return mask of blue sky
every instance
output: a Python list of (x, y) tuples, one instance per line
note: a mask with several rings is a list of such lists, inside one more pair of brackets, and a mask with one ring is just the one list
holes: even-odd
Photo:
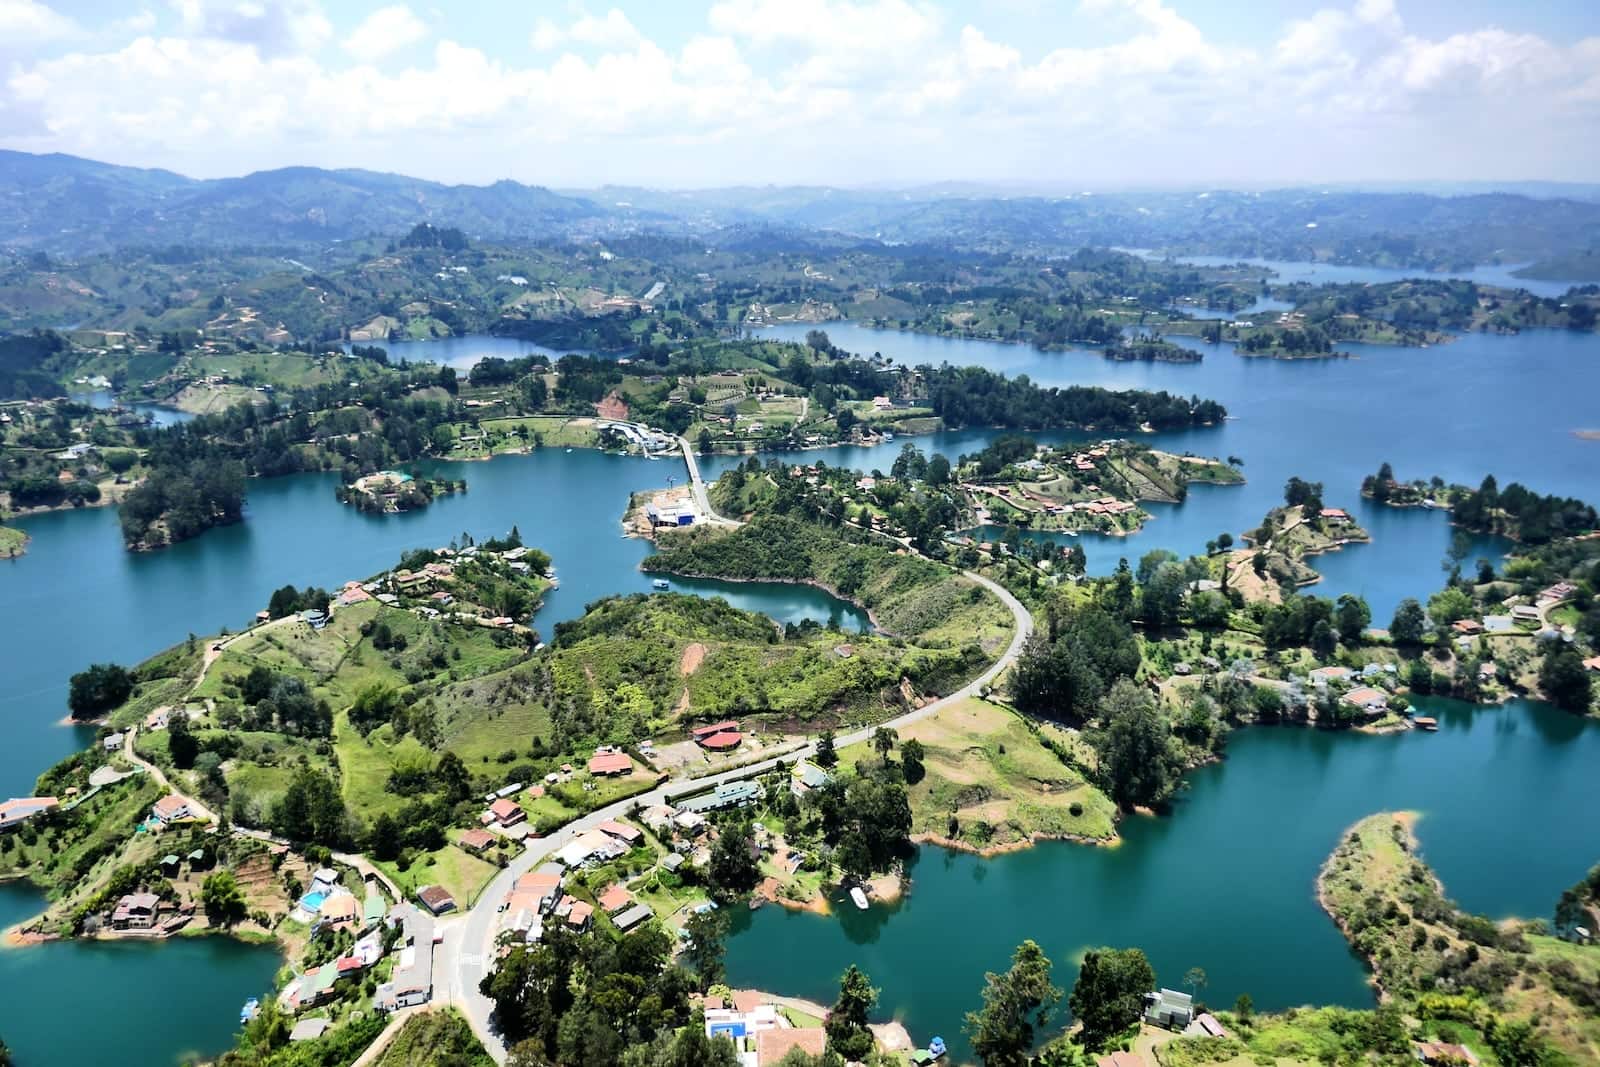
[(641, 3), (336, 3), (325, 0), (153, 0), (145, 7), (94, 0), (0, 0), (0, 147), (64, 152), (212, 177), (283, 165), (365, 166), (452, 181), (518, 180), (571, 187), (609, 183), (698, 186), (756, 183), (907, 184), (954, 180), (1093, 187), (1422, 180), (1600, 179), (1600, 4), (1574, 2), (1509, 3), (1490, 0), (1062, 0), (725, 0)]

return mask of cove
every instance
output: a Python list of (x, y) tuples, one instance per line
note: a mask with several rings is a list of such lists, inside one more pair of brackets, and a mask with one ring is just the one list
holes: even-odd
[(1210, 979), (1201, 999), (1223, 1006), (1248, 991), (1259, 1009), (1275, 1010), (1306, 1003), (1371, 1006), (1363, 967), (1314, 899), (1314, 879), (1345, 828), (1367, 814), (1391, 809), (1418, 809), (1423, 855), (1463, 907), (1493, 916), (1550, 916), (1560, 891), (1577, 880), (1600, 855), (1600, 831), (1584, 818), (1552, 819), (1552, 813), (1593, 811), (1600, 802), (1600, 725), (1527, 700), (1487, 709), (1439, 698), (1418, 698), (1419, 709), (1440, 719), (1440, 732), (1376, 736), (1292, 726), (1247, 728), (1232, 734), (1224, 762), (1197, 769), (1170, 816), (1124, 818), (1121, 845), (1107, 848), (1052, 842), (992, 859), (925, 846), (914, 863), (910, 891), (898, 904), (857, 911), (846, 902), (828, 917), (769, 907), (750, 913), (737, 908), (726, 952), (730, 984), (833, 1002), (840, 973), (855, 961), (883, 991), (878, 1015), (902, 1020), (919, 1043), (938, 1033), (952, 1044), (955, 1063), (971, 1052), (960, 1032), (964, 1012), (977, 1008), (985, 970), (1004, 971), (1015, 946), (1028, 937), (1038, 941), (1056, 965), (1054, 983), (1070, 991), (1083, 951), (1101, 945), (1143, 947), (1162, 981), (1174, 986), (1189, 967), (1202, 966)]
[[(1380, 284), (1416, 279), (1433, 281), (1464, 280), (1484, 285), (1525, 290), (1539, 297), (1554, 297), (1562, 295), (1579, 282), (1522, 278), (1515, 275), (1514, 271), (1530, 265), (1526, 263), (1500, 265), (1490, 264), (1477, 265), (1467, 270), (1432, 271), (1420, 269), (1400, 269), (1363, 265), (1342, 265), (1318, 262), (1273, 260), (1260, 258), (1198, 255), (1176, 257), (1173, 261), (1181, 264), (1206, 267), (1224, 267), (1242, 263), (1275, 271), (1275, 276), (1268, 281), (1271, 285), (1310, 284)], [(1160, 258), (1146, 254), (1145, 258)]]
[[(652, 591), (651, 579), (637, 569), (652, 547), (642, 540), (622, 537), (621, 518), (630, 493), (684, 479), (682, 462), (624, 457), (595, 451), (551, 449), (481, 461), (427, 464), (440, 477), (467, 479), (468, 492), (439, 499), (426, 509), (395, 515), (370, 515), (335, 501), (336, 473), (316, 473), (249, 481), (246, 521), (149, 554), (123, 551), (115, 509), (101, 508), (45, 513), (18, 522), (32, 537), (29, 554), (0, 566), (8, 607), (32, 620), (7, 638), (0, 716), (10, 742), (0, 752), (0, 794), (27, 795), (39, 771), (87, 743), (92, 729), (55, 726), (65, 713), (66, 680), (91, 662), (135, 663), (187, 636), (246, 626), (280, 585), (329, 587), (385, 569), (409, 548), (442, 545), (465, 533), (479, 538), (507, 533), (515, 524), (526, 542), (551, 553), (561, 585), (549, 593), (534, 623), (548, 641), (557, 622), (578, 618), (592, 601), (614, 594)], [(673, 580), (672, 588), (725, 598), (738, 607), (768, 614), (781, 624), (811, 619), (858, 631), (869, 625), (864, 613), (819, 589), (798, 585)]]
[[(240, 1006), (248, 995), (268, 995), (282, 958), (274, 948), (217, 937), (187, 937), (157, 943), (75, 941), (24, 947), (0, 947), (0, 1031), (19, 1065), (116, 1063), (156, 1067), (217, 1055), (232, 1046)], [(24, 885), (0, 884), (0, 929), (37, 914), (43, 904), (38, 894)]]
[[(430, 340), (391, 340), (354, 343), (364, 346), (378, 346), (387, 351), (390, 362), (433, 363), (450, 367), (463, 372), (468, 371), (483, 358), (492, 357), (511, 360), (533, 355), (543, 355), (553, 361), (569, 353), (584, 353), (581, 349), (553, 349), (525, 340), (481, 334), (467, 334)], [(348, 354), (352, 344), (347, 343), (343, 347)]]
[[(1195, 364), (1113, 362), (1092, 351), (1044, 352), (1029, 346), (873, 329), (849, 321), (821, 324), (835, 344), (851, 352), (889, 356), (899, 363), (976, 365), (1050, 386), (1083, 385), (1161, 390), (1216, 399), (1227, 406), (1231, 418), (1222, 426), (1139, 436), (1156, 448), (1243, 459), (1247, 485), (1237, 487), (1193, 486), (1183, 505), (1149, 505), (1155, 519), (1136, 535), (1121, 538), (1083, 537), (1091, 573), (1107, 574), (1124, 555), (1132, 561), (1156, 547), (1193, 555), (1224, 530), (1234, 535), (1257, 526), (1266, 511), (1282, 502), (1282, 487), (1291, 475), (1325, 483), (1325, 501), (1353, 512), (1375, 541), (1312, 560), (1325, 579), (1313, 591), (1330, 597), (1349, 592), (1368, 596), (1376, 622), (1386, 624), (1400, 598), (1425, 599), (1443, 583), (1442, 561), (1450, 545), (1451, 529), (1445, 513), (1381, 508), (1359, 497), (1360, 480), (1388, 460), (1402, 478), (1438, 476), (1475, 486), (1486, 473), (1536, 489), (1593, 500), (1599, 488), (1600, 443), (1579, 439), (1573, 431), (1600, 425), (1592, 400), (1600, 391), (1600, 335), (1538, 329), (1513, 336), (1471, 334), (1428, 349), (1353, 345), (1354, 357), (1295, 362), (1239, 356), (1233, 344), (1171, 338), (1206, 355)], [(888, 468), (904, 441), (898, 438), (866, 455), (841, 449), (840, 463)], [(976, 451), (978, 437), (965, 430), (960, 438), (913, 438), (919, 446), (956, 456), (955, 440)], [(1503, 555), (1512, 546), (1498, 538), (1476, 537), (1466, 564)], [(757, 335), (801, 342), (812, 324), (786, 324), (759, 331)], [(832, 462), (832, 451), (798, 453)]]

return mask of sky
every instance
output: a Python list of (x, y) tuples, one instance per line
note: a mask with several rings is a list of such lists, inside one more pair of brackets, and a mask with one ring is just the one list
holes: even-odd
[(1091, 188), (1417, 181), (1600, 181), (1600, 4), (1592, 0), (956, 0), (656, 0), (646, 3), (475, 0), (448, 5), (310, 0), (0, 0), (0, 148), (70, 154), (212, 178), (289, 165), (356, 166), (479, 185), (505, 178), (558, 187), (709, 187), (752, 184), (909, 185), (954, 181)]

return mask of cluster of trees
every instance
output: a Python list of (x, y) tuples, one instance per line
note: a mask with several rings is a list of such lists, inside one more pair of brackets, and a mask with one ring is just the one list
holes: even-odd
[(46, 369), (48, 362), (68, 350), (67, 340), (55, 331), (37, 331), (0, 337), (0, 400), (23, 399), (55, 396), (64, 392), (56, 375)]
[(1512, 483), (1500, 490), (1493, 475), (1488, 475), (1476, 490), (1463, 493), (1454, 503), (1453, 520), (1465, 528), (1505, 534), (1532, 545), (1589, 532), (1600, 526), (1600, 520), (1594, 507), (1580, 500), (1536, 493), (1517, 483)]
[(343, 802), (338, 783), (327, 774), (313, 767), (301, 767), (296, 772), (285, 792), (271, 807), (267, 817), (268, 825), (273, 832), (298, 845), (318, 845), (336, 849), (354, 847), (358, 837), (355, 821)]
[(1128, 621), (1100, 603), (1068, 608), (1052, 602), (1046, 633), (1036, 632), (1028, 642), (1012, 674), (1010, 685), (1013, 702), (1024, 713), (1080, 726), (1098, 713), (1101, 699), (1118, 680), (1132, 678), (1141, 661), (1138, 645)]
[[(730, 1040), (707, 1038), (702, 1020), (690, 1007), (689, 994), (710, 984), (716, 973), (694, 973), (673, 961), (673, 941), (654, 923), (619, 939), (579, 936), (554, 928), (536, 945), (514, 948), (481, 983), (481, 992), (494, 1002), (497, 1026), (512, 1045), (511, 1062), (519, 1067), (556, 1063), (657, 1067), (736, 1067), (738, 1060)], [(704, 943), (685, 955), (720, 957), (720, 947), (710, 923), (696, 923), (693, 940)]]
[(464, 233), (457, 227), (440, 227), (426, 222), (415, 225), (399, 242), (400, 248), (436, 248), (451, 252), (466, 250), (469, 245)]
[(245, 711), (236, 725), (251, 731), (273, 731), (293, 736), (314, 737), (330, 737), (332, 732), (333, 712), (328, 700), (315, 697), (304, 680), (297, 676), (275, 671), (265, 665), (257, 664), (245, 675), (230, 680), (237, 686)]
[(269, 599), (267, 611), (271, 619), (278, 619), (309, 610), (326, 611), (333, 597), (327, 590), (317, 587), (309, 586), (302, 590), (290, 584), (275, 590)]
[(114, 662), (93, 665), (73, 675), (69, 682), (68, 703), (73, 719), (92, 719), (112, 710), (126, 701), (133, 691), (134, 675)]
[[(173, 457), (151, 455), (151, 473), (124, 497), (119, 510), (123, 537), (129, 547), (148, 547), (185, 540), (215, 526), (231, 524), (243, 518), (245, 468), (239, 462), (212, 455), (197, 455), (185, 461), (163, 462)], [(208, 447), (191, 450), (212, 453)]]
[(1333, 350), (1333, 342), (1322, 328), (1311, 324), (1300, 328), (1284, 329), (1264, 329), (1253, 332), (1241, 342), (1240, 346), (1246, 353), (1281, 353), (1293, 357), (1300, 357), (1330, 354)]
[(1167, 392), (1115, 391), (1097, 387), (1039, 387), (1024, 376), (1012, 379), (980, 367), (945, 366), (916, 368), (926, 387), (929, 406), (952, 427), (979, 425), (1007, 428), (1061, 429), (1090, 427), (1107, 430), (1134, 430), (1147, 423), (1156, 429), (1176, 429), (1220, 423), (1226, 416), (1226, 409), (1216, 401), (1178, 397)]

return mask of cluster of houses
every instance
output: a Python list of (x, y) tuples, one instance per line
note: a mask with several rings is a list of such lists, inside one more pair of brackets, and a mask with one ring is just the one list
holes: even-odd
[(301, 903), (302, 910), (313, 904), (312, 936), (324, 930), (350, 930), (354, 939), (348, 950), (331, 960), (306, 969), (282, 994), (283, 1007), (291, 1013), (306, 1012), (337, 998), (353, 983), (359, 983), (390, 952), (398, 953), (390, 980), (377, 987), (373, 1006), (383, 1013), (428, 1002), (432, 994), (433, 953), (436, 940), (433, 917), (426, 909), (403, 903), (390, 910), (375, 886), (370, 885), (364, 902), (340, 885), (337, 872), (324, 868), (313, 873), (311, 888)]
[(1340, 695), (1340, 701), (1368, 718), (1378, 718), (1389, 711), (1389, 692), (1375, 684), (1387, 677), (1397, 676), (1398, 668), (1394, 663), (1368, 663), (1358, 670), (1342, 666), (1328, 666), (1315, 668), (1309, 672), (1308, 680), (1319, 692), (1336, 683), (1351, 686)]
[[(643, 833), (638, 828), (610, 819), (585, 832), (557, 852), (554, 859), (518, 877), (501, 906), (502, 919), (500, 936), (502, 945), (538, 942), (550, 924), (559, 924), (583, 934), (592, 928), (596, 905), (565, 892), (566, 876), (571, 871), (620, 858), (643, 841)], [(635, 928), (653, 915), (649, 907), (639, 903), (620, 886), (612, 886), (598, 897), (597, 904), (623, 933)]]

